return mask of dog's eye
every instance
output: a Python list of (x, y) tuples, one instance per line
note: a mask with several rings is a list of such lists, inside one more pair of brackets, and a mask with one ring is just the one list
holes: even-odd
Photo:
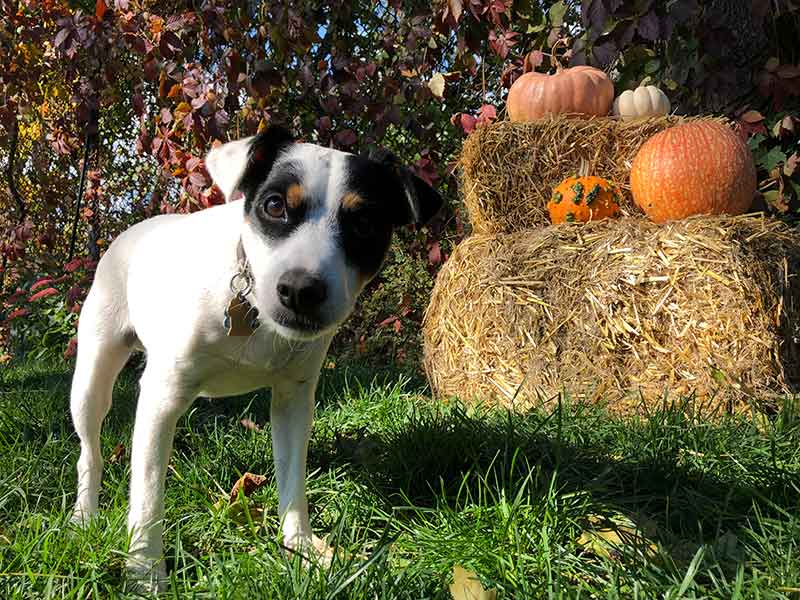
[(364, 215), (353, 218), (352, 225), (352, 229), (356, 236), (363, 238), (370, 237), (375, 231), (375, 227), (372, 220), (369, 216)]
[(282, 196), (278, 194), (272, 194), (267, 197), (264, 205), (264, 209), (269, 216), (278, 219), (285, 217), (286, 213), (286, 207), (285, 202)]

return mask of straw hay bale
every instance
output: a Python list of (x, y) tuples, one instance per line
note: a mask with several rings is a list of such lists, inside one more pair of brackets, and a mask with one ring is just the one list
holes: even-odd
[(699, 217), (661, 225), (634, 218), (585, 224), (567, 224), (511, 234), (473, 236), (460, 243), (440, 272), (424, 322), (425, 369), (437, 395), (494, 401), (521, 409), (554, 397), (562, 390), (593, 402), (601, 398), (617, 413), (641, 412), (661, 400), (666, 392), (673, 396), (696, 393), (702, 411), (740, 411), (753, 401), (760, 405), (778, 402), (776, 397), (800, 384), (800, 241), (795, 230), (780, 222), (763, 216)]
[(477, 128), (465, 141), (459, 160), (462, 192), (473, 230), (477, 233), (510, 233), (550, 224), (546, 206), (555, 187), (568, 176), (578, 172), (583, 164), (588, 165), (588, 174), (607, 178), (619, 188), (623, 195), (622, 210), (631, 214), (642, 214), (633, 203), (629, 187), (629, 171), (634, 157), (641, 145), (653, 135), (671, 126), (698, 118), (673, 116), (627, 121), (612, 117), (578, 118), (561, 115), (528, 123), (503, 121)]

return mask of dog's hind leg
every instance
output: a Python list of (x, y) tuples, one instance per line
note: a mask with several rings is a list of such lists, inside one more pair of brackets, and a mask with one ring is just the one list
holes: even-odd
[(74, 427), (80, 440), (80, 455), (77, 465), (77, 495), (72, 518), (74, 522), (82, 523), (97, 512), (103, 462), (100, 447), (100, 435), (102, 423), (111, 406), (113, 387), (119, 373), (129, 358), (132, 348), (117, 327), (112, 334), (108, 322), (101, 323), (101, 314), (97, 309), (98, 299), (90, 295), (82, 311), (78, 334), (78, 351), (71, 391), (71, 411)]

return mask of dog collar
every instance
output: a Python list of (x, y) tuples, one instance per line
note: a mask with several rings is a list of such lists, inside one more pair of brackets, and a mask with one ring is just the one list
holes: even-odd
[(230, 281), (230, 289), (232, 293), (232, 297), (224, 312), (223, 325), (229, 337), (246, 337), (252, 335), (260, 325), (258, 309), (246, 298), (252, 292), (254, 285), (254, 279), (241, 239), (237, 242), (237, 269)]

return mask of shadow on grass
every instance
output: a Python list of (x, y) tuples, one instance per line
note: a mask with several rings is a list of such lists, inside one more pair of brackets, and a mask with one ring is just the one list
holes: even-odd
[[(586, 496), (594, 504), (646, 517), (673, 536), (714, 539), (726, 531), (743, 527), (757, 518), (797, 513), (800, 476), (796, 467), (784, 468), (773, 441), (744, 419), (734, 418), (715, 426), (690, 420), (678, 406), (665, 407), (638, 421), (613, 419), (596, 406), (566, 406), (547, 415), (537, 411), (522, 416), (496, 411), (468, 411), (458, 404), (443, 409), (431, 405), (387, 433), (367, 433), (345, 443), (334, 441), (329, 448), (312, 448), (316, 467), (343, 466), (384, 496), (387, 507), (406, 504), (434, 508), (445, 499), (453, 507), (467, 498), (475, 500), (490, 481), (495, 490), (504, 489), (506, 498), (514, 498), (526, 484), (525, 493), (541, 498), (554, 485), (561, 494), (576, 493)], [(790, 458), (799, 433), (796, 424), (793, 433), (784, 440), (784, 455)]]
[[(468, 410), (456, 403), (420, 401), (410, 416), (395, 423), (376, 423), (359, 432), (345, 431), (343, 437), (315, 439), (309, 450), (309, 468), (341, 467), (376, 491), (389, 509), (401, 505), (433, 507), (445, 500), (455, 506), (470, 494), (474, 497), (489, 484), (513, 498), (523, 485), (531, 496), (545, 495), (553, 484), (562, 493), (581, 493), (595, 503), (653, 518), (661, 528), (681, 537), (718, 537), (722, 531), (743, 527), (755, 515), (796, 514), (800, 481), (797, 466), (785, 467), (799, 436), (795, 423), (792, 435), (779, 439), (761, 432), (745, 419), (732, 419), (716, 426), (691, 421), (679, 407), (666, 407), (635, 423), (613, 419), (595, 406), (565, 405), (549, 413), (537, 412), (517, 416), (497, 411)], [(20, 394), (25, 390), (46, 389), (54, 404), (50, 411), (31, 422), (23, 412), (1, 424), (2, 429), (24, 427), (31, 439), (72, 432), (68, 395), (71, 370), (66, 367), (49, 371), (35, 368), (5, 379)], [(210, 426), (251, 413), (261, 426), (269, 421), (269, 392), (261, 392), (222, 400), (199, 400), (193, 408), (193, 426)], [(323, 408), (341, 399), (344, 389), (391, 381), (409, 372), (353, 366), (323, 372), (317, 396)], [(111, 415), (106, 424), (116, 430), (129, 429), (134, 415), (141, 363), (132, 360), (119, 379)], [(427, 393), (426, 381), (418, 373), (409, 380), (403, 392), (414, 395)], [(179, 434), (176, 449), (184, 442)]]

